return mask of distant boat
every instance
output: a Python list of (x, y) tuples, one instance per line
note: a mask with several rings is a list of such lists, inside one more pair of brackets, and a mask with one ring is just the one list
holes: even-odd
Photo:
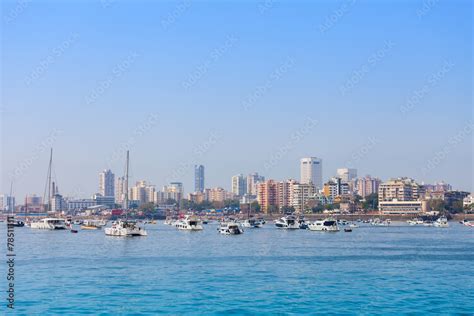
[(138, 236), (147, 236), (146, 230), (138, 225), (135, 221), (119, 220), (114, 222), (111, 227), (105, 228), (105, 234), (108, 236), (131, 237)]
[(203, 230), (203, 227), (201, 221), (198, 217), (191, 215), (186, 215), (184, 218), (179, 220), (174, 223), (174, 226), (179, 230), (198, 231)]
[(227, 222), (225, 222), (221, 223), (218, 229), (218, 230), (220, 234), (229, 235), (236, 235), (243, 234), (244, 231), (241, 228), (238, 223), (229, 221)]
[(299, 224), (295, 216), (291, 215), (287, 215), (277, 220), (275, 220), (275, 226), (279, 228), (288, 229), (300, 229)]
[(260, 228), (264, 225), (261, 222), (253, 218), (251, 218), (244, 220), (242, 223), (242, 227), (247, 228)]
[(447, 218), (443, 216), (443, 217), (438, 218), (434, 223), (435, 228), (436, 227), (445, 228), (449, 227), (448, 221)]
[(338, 224), (336, 220), (334, 219), (324, 219), (322, 220), (317, 220), (312, 223), (309, 223), (308, 226), (309, 230), (313, 231), (332, 232), (338, 232), (339, 230)]
[(30, 227), (33, 229), (58, 230), (62, 230), (66, 229), (66, 224), (64, 219), (58, 218), (45, 218), (35, 222), (31, 222)]

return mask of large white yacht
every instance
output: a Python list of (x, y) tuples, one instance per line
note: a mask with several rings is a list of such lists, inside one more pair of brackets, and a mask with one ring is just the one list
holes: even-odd
[(335, 232), (336, 232), (340, 231), (336, 220), (332, 219), (324, 219), (322, 220), (317, 220), (313, 222), (308, 224), (308, 228), (313, 231)]
[(238, 223), (229, 221), (227, 222), (222, 222), (219, 227), (218, 230), (220, 234), (229, 235), (238, 235), (243, 233), (244, 232), (242, 228), (240, 227)]
[(445, 218), (444, 216), (439, 218), (434, 222), (434, 226), (437, 227), (445, 228), (449, 227), (448, 221), (446, 217)]
[(45, 218), (38, 221), (32, 222), (30, 224), (30, 228), (35, 229), (58, 230), (61, 230), (66, 229), (66, 224), (64, 219), (58, 218)]
[(136, 221), (119, 220), (114, 222), (113, 223), (111, 227), (109, 227), (105, 228), (105, 234), (109, 236), (122, 236), (126, 237), (141, 236), (147, 236), (147, 231), (143, 228), (137, 225)]
[(186, 215), (184, 218), (179, 220), (174, 223), (174, 225), (177, 229), (182, 230), (196, 231), (203, 230), (202, 222), (201, 221), (198, 217), (191, 215)]
[(247, 228), (260, 228), (264, 225), (263, 224), (262, 222), (257, 220), (253, 218), (248, 218), (242, 222), (242, 227)]
[(286, 229), (299, 229), (300, 227), (299, 223), (295, 216), (291, 215), (288, 215), (274, 221), (276, 227)]

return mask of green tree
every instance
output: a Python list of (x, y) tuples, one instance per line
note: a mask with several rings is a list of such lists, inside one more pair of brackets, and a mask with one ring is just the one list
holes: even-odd
[(364, 210), (376, 210), (378, 206), (378, 195), (377, 193), (373, 193), (365, 197), (365, 201), (363, 202), (362, 206)]

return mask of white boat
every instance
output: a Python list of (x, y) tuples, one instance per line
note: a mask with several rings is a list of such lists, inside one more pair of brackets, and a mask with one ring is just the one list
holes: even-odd
[(196, 231), (203, 230), (202, 222), (201, 221), (198, 217), (190, 215), (186, 215), (184, 218), (179, 220), (174, 223), (174, 225), (177, 229), (182, 230)]
[(100, 229), (105, 225), (103, 221), (95, 220), (84, 220), (82, 226), (81, 224), (81, 229), (84, 230), (95, 230)]
[(432, 221), (424, 221), (423, 226), (427, 227), (431, 227), (435, 225), (434, 224)]
[(287, 216), (285, 216), (279, 219), (274, 221), (276, 227), (286, 229), (299, 229), (299, 223), (295, 216), (289, 215)]
[(460, 224), (465, 225), (463, 226), (474, 227), (474, 222), (472, 221), (470, 221), (466, 219), (462, 220), (464, 221), (460, 221)]
[(391, 222), (391, 220), (389, 219), (385, 219), (387, 220), (382, 221), (379, 219), (377, 218), (371, 222), (371, 225), (376, 226), (390, 226)]
[(30, 223), (30, 227), (33, 229), (37, 229), (56, 230), (61, 230), (66, 229), (66, 224), (64, 219), (58, 218), (45, 218), (38, 221), (32, 222)]
[(359, 227), (356, 223), (352, 223), (348, 226), (351, 228), (358, 228)]
[(445, 218), (444, 216), (439, 218), (434, 222), (434, 226), (437, 227), (445, 228), (449, 227), (448, 221), (446, 217)]
[(224, 222), (222, 223), (221, 223), (218, 229), (218, 230), (220, 234), (229, 235), (238, 235), (243, 233), (244, 232), (242, 228), (240, 227), (238, 223), (234, 222)]
[(113, 223), (111, 227), (109, 227), (105, 228), (105, 234), (109, 236), (122, 236), (126, 237), (139, 236), (147, 236), (147, 234), (146, 230), (138, 225), (135, 221), (119, 220), (114, 222)]
[(242, 223), (242, 227), (247, 228), (260, 228), (264, 225), (261, 222), (252, 218), (251, 218), (244, 220)]
[(332, 232), (336, 232), (340, 230), (339, 229), (337, 221), (333, 219), (324, 219), (322, 220), (317, 220), (313, 222), (308, 224), (308, 226), (309, 230), (316, 231)]

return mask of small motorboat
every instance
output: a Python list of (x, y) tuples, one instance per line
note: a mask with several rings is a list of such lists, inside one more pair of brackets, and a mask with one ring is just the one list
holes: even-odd
[(348, 227), (346, 227), (345, 229), (344, 227), (344, 232), (352, 232), (352, 228)]
[(72, 229), (71, 228), (71, 233), (78, 233), (78, 230)]

